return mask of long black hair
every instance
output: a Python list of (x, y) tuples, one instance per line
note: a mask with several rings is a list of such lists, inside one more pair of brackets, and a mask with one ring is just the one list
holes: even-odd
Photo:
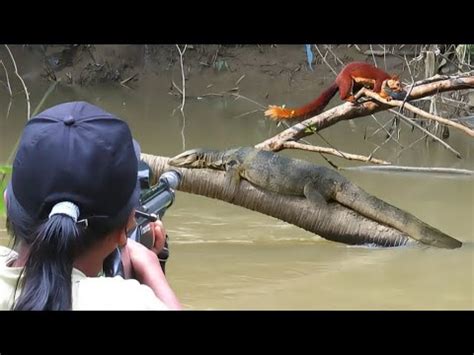
[(29, 250), (25, 265), (18, 280), (15, 295), (19, 288), (21, 293), (13, 305), (13, 310), (72, 310), (72, 271), (75, 258), (99, 240), (103, 238), (113, 231), (124, 227), (132, 210), (132, 206), (121, 211), (119, 215), (112, 218), (90, 218), (89, 226), (78, 225), (71, 217), (61, 214), (56, 214), (41, 220), (34, 220), (28, 217), (18, 218), (16, 213), (14, 216), (8, 215), (9, 203), (7, 203), (7, 221), (8, 231), (12, 235), (14, 248), (21, 242), (28, 246)]

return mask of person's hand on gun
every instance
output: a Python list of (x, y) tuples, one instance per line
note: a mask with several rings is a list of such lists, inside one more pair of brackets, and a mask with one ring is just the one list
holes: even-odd
[(157, 255), (163, 248), (166, 236), (166, 231), (161, 221), (158, 220), (150, 224), (153, 230), (155, 243), (151, 249), (149, 249), (140, 243), (128, 238), (127, 243), (122, 249), (122, 261), (124, 269), (125, 278), (134, 278), (141, 283), (149, 286), (154, 292), (166, 305), (172, 309), (181, 309), (181, 305), (168, 283), (162, 269)]
[(132, 239), (127, 238), (127, 243), (121, 250), (124, 273), (124, 278), (137, 278), (138, 275), (142, 275), (146, 270), (147, 266), (149, 263), (153, 264), (158, 262), (158, 266), (159, 264), (157, 256), (160, 253), (164, 246), (166, 238), (166, 231), (163, 224), (160, 220), (154, 222), (150, 222), (150, 226), (154, 234), (154, 245), (149, 249)]

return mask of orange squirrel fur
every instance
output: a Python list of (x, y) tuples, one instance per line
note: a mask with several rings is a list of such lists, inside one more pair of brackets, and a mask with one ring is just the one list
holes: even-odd
[(305, 119), (321, 113), (338, 90), (341, 100), (352, 102), (356, 101), (350, 91), (356, 93), (356, 87), (358, 91), (362, 86), (369, 87), (385, 99), (390, 100), (391, 98), (387, 91), (399, 92), (403, 91), (403, 89), (398, 76), (388, 74), (382, 70), (377, 68), (370, 64), (363, 62), (351, 62), (343, 68), (336, 78), (334, 83), (324, 91), (314, 100), (306, 105), (299, 108), (288, 108), (270, 105), (264, 114), (274, 120), (299, 119)]

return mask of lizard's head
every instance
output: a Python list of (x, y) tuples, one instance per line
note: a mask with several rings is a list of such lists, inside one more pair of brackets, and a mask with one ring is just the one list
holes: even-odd
[(193, 168), (202, 168), (206, 167), (205, 160), (205, 153), (209, 151), (204, 149), (200, 148), (198, 149), (194, 149), (186, 151), (176, 156), (169, 159), (168, 164), (172, 166), (180, 167)]
[(195, 149), (189, 150), (169, 159), (168, 164), (172, 166), (178, 167), (191, 168), (209, 168), (223, 170), (225, 169), (226, 160), (227, 160), (234, 150), (221, 151), (202, 148)]

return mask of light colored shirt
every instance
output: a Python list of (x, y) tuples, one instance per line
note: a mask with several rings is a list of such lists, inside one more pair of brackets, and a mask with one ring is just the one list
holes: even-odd
[[(113, 277), (88, 277), (79, 270), (74, 268), (72, 272), (72, 310), (165, 310), (169, 309), (154, 293), (150, 287), (141, 284), (137, 281), (132, 279), (124, 279), (119, 276)], [(21, 272), (23, 268), (9, 266), (18, 256), (16, 252), (3, 246), (0, 246), (0, 310), (7, 310), (11, 309), (15, 295), (15, 288)], [(17, 299), (20, 293), (19, 288), (16, 293)]]

